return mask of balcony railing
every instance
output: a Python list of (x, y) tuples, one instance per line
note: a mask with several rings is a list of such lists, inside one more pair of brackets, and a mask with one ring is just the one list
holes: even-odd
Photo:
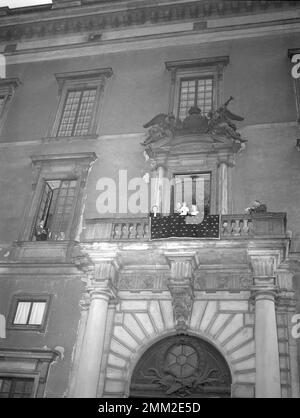
[[(251, 215), (245, 214), (241, 214), (221, 215), (219, 226), (220, 230), (219, 239), (241, 239), (264, 238), (281, 238), (286, 237), (286, 213), (260, 213)], [(85, 221), (85, 225), (81, 239), (84, 241), (147, 241), (151, 239), (150, 226), (150, 218), (105, 218), (89, 219)]]

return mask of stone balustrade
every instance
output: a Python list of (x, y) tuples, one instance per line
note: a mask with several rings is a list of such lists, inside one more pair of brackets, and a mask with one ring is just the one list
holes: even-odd
[(286, 235), (286, 213), (270, 213), (260, 213), (249, 215), (250, 214), (222, 215), (220, 222), (220, 234), (221, 238), (239, 238), (252, 237), (256, 238), (263, 237), (281, 237)]
[[(282, 237), (286, 236), (286, 213), (260, 213), (258, 214), (233, 214), (220, 216), (220, 239), (271, 238)], [(86, 220), (81, 239), (84, 241), (148, 241), (150, 238), (150, 221), (148, 217), (142, 218), (101, 218)]]

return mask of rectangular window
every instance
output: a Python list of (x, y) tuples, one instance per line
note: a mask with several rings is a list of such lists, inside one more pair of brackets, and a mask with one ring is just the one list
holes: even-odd
[(49, 295), (23, 294), (21, 295), (15, 295), (13, 298), (8, 319), (8, 328), (10, 329), (33, 330), (44, 331), (48, 314), (51, 296)]
[(213, 104), (213, 77), (202, 77), (204, 78), (182, 79), (180, 81), (180, 89), (178, 111), (178, 118), (181, 120), (185, 119), (188, 115), (188, 111), (192, 106), (196, 106), (200, 108), (203, 115), (205, 115), (212, 110)]
[(23, 301), (19, 300), (17, 304), (17, 307), (13, 322), (14, 325), (42, 325), (45, 313), (47, 302), (45, 301)]
[(194, 173), (192, 174), (174, 174), (174, 207), (176, 208), (177, 203), (186, 202), (189, 207), (192, 205), (196, 205), (199, 212), (204, 213), (204, 215), (210, 215), (211, 185), (211, 173)]
[(77, 181), (75, 180), (47, 180), (45, 183), (39, 208), (34, 230), (33, 237), (39, 241), (51, 239), (52, 240), (64, 240), (66, 237), (70, 223), (76, 195)]
[(74, 90), (68, 91), (66, 97), (58, 130), (57, 136), (67, 137), (72, 136), (80, 136), (89, 134), (94, 110), (97, 89), (83, 89), (79, 90)]
[(1, 376), (0, 379), (0, 398), (28, 398), (32, 397), (34, 384), (34, 378), (9, 377)]

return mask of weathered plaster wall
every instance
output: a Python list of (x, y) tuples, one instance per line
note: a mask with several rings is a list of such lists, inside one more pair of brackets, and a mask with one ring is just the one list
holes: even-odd
[[(77, 328), (80, 315), (79, 306), (79, 300), (83, 290), (83, 284), (78, 277), (73, 277), (53, 276), (55, 268), (54, 264), (50, 278), (45, 273), (37, 276), (29, 271), (27, 276), (23, 275), (6, 278), (1, 275), (0, 309), (0, 313), (8, 317), (11, 306), (13, 295), (24, 294), (44, 294), (51, 295), (50, 309), (46, 328), (44, 332), (7, 329), (6, 338), (1, 340), (1, 348), (20, 348), (24, 349), (41, 348), (48, 348), (53, 349), (58, 346), (64, 348), (63, 358), (59, 358), (51, 366), (45, 394), (46, 397), (63, 397), (67, 389), (73, 349), (76, 339)], [(27, 272), (24, 267), (23, 273)]]

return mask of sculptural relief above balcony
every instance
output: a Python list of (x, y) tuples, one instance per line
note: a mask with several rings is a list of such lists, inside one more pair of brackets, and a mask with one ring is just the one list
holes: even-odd
[(201, 109), (196, 106), (192, 106), (189, 110), (188, 115), (184, 120), (177, 119), (171, 114), (160, 113), (143, 126), (148, 129), (146, 137), (143, 143), (145, 159), (152, 161), (155, 160), (158, 164), (170, 159), (171, 155), (198, 153), (236, 154), (245, 149), (247, 140), (241, 137), (233, 120), (242, 122), (243, 118), (234, 114), (228, 110), (228, 105), (233, 99), (232, 95), (222, 106), (215, 110), (211, 110), (207, 115), (203, 115)]

